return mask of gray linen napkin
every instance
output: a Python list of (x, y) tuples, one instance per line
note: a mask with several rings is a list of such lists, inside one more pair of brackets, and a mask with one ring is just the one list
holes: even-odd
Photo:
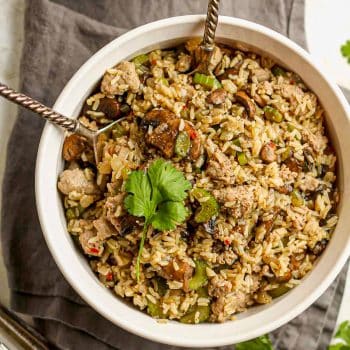
[[(42, 236), (35, 207), (34, 188), (34, 165), (43, 122), (26, 111), (21, 110), (9, 143), (7, 165), (3, 186), (2, 229), (2, 240), (11, 291), (11, 301), (13, 310), (34, 316), (37, 326), (56, 347), (63, 349), (118, 349), (122, 350), (151, 349), (175, 349), (177, 348), (155, 343), (130, 334), (110, 323), (85, 304), (67, 283), (53, 261)], [(20, 90), (51, 106), (62, 88), (79, 66), (93, 53), (109, 41), (131, 28), (151, 21), (171, 16), (205, 12), (207, 1), (175, 0), (75, 0), (32, 0), (27, 3), (25, 26), (25, 42), (21, 67), (22, 85)], [(346, 269), (317, 302), (301, 315), (272, 334), (273, 341), (277, 349), (300, 350), (323, 350), (329, 342), (334, 326), (344, 286)], [(251, 20), (265, 25), (287, 36), (305, 47), (304, 30), (304, 5), (302, 0), (222, 0), (221, 13)]]

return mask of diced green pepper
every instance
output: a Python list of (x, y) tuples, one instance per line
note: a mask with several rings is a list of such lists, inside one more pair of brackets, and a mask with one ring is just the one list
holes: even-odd
[(149, 301), (148, 300), (147, 306), (147, 310), (148, 314), (155, 318), (165, 318), (166, 316), (164, 314), (162, 309), (158, 303), (155, 304)]
[(285, 151), (282, 153), (281, 154), (281, 160), (284, 161), (291, 157), (292, 155), (292, 151), (290, 147), (286, 147)]
[(287, 129), (290, 133), (291, 132), (295, 129), (295, 126), (293, 124), (289, 123), (287, 125)]
[(167, 79), (163, 77), (161, 78), (160, 79), (161, 84), (166, 85), (164, 86), (169, 86), (169, 83)]
[(221, 88), (222, 86), (220, 82), (214, 77), (209, 76), (199, 73), (195, 73), (193, 80), (193, 81), (195, 84), (199, 84), (205, 87), (210, 89), (214, 89)]
[(135, 64), (136, 67), (139, 67), (149, 61), (149, 58), (147, 54), (141, 54), (137, 56), (131, 61)]
[(130, 113), (129, 112), (130, 110), (130, 106), (127, 104), (122, 104), (120, 108), (120, 111), (124, 114)]
[(69, 208), (68, 210), (67, 208), (66, 215), (67, 220), (71, 220), (76, 218), (76, 216), (75, 212), (73, 208)]
[(290, 288), (283, 284), (281, 285), (278, 286), (278, 287), (268, 291), (268, 293), (272, 298), (276, 298), (286, 293), (290, 290)]
[(189, 309), (192, 310), (185, 315), (180, 319), (181, 324), (182, 323), (189, 324), (195, 324), (196, 322), (196, 315), (198, 311), (198, 317), (198, 323), (200, 323), (204, 322), (209, 319), (210, 313), (210, 305), (202, 306), (197, 306), (199, 305), (195, 306), (196, 307)]
[(240, 139), (238, 138), (235, 139), (231, 142), (236, 146), (241, 147)]
[(286, 71), (284, 69), (277, 65), (274, 65), (271, 70), (273, 74), (273, 75), (278, 76), (284, 76), (285, 78), (286, 74)]
[(282, 122), (283, 118), (283, 117), (282, 113), (277, 110), (277, 109), (270, 106), (265, 106), (264, 109), (264, 113), (266, 118), (271, 121), (279, 123)]
[(189, 284), (189, 288), (192, 290), (197, 290), (202, 287), (207, 283), (208, 279), (206, 272), (206, 267), (208, 266), (206, 262), (202, 260), (196, 260), (195, 263), (196, 267), (194, 276), (190, 279)]
[(302, 196), (298, 190), (294, 189), (291, 193), (291, 202), (295, 207), (299, 207), (303, 205), (304, 204), (304, 200)]
[[(209, 304), (205, 306), (194, 305), (190, 307), (186, 315), (183, 316), (180, 320), (181, 323), (192, 324), (196, 323), (196, 314), (198, 311), (198, 323), (204, 322), (209, 318), (210, 314), (210, 306)], [(206, 288), (200, 288), (197, 290), (198, 298), (208, 298), (208, 293)]]
[(190, 138), (187, 132), (179, 132), (179, 133), (176, 139), (175, 146), (175, 153), (179, 156), (183, 158), (184, 157), (188, 154), (190, 147), (191, 143)]
[[(213, 217), (218, 215), (219, 210), (219, 206), (214, 196), (212, 195), (207, 191), (203, 189), (198, 188), (194, 188), (191, 193), (194, 198), (200, 203), (200, 208), (196, 213), (194, 219), (197, 223), (202, 223), (207, 222)], [(203, 201), (201, 201), (205, 198), (207, 200)]]
[(126, 131), (120, 123), (117, 123), (113, 129), (112, 132), (112, 136), (115, 140), (116, 139), (125, 135), (126, 133)]
[(164, 296), (166, 293), (168, 289), (168, 286), (165, 279), (161, 277), (156, 277), (157, 291), (160, 296)]
[(237, 152), (237, 155), (238, 163), (242, 166), (246, 165), (248, 163), (248, 159), (245, 153), (243, 152)]

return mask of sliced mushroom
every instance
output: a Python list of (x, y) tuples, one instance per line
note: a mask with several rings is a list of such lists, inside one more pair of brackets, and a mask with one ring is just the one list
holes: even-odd
[(62, 153), (65, 160), (70, 162), (78, 159), (79, 158), (86, 147), (86, 144), (84, 138), (76, 134), (72, 134), (67, 137), (66, 137), (64, 141)]
[(226, 91), (222, 88), (218, 88), (210, 93), (207, 97), (207, 99), (206, 99), (208, 103), (216, 105), (222, 104), (225, 100), (227, 95)]
[(262, 147), (260, 154), (262, 160), (268, 163), (272, 163), (272, 162), (276, 161), (277, 157), (276, 152), (275, 154), (276, 148), (276, 144), (273, 142), (269, 142)]
[(253, 119), (255, 115), (256, 109), (255, 105), (251, 98), (243, 91), (238, 91), (235, 95), (237, 101), (242, 104), (245, 108), (247, 112), (250, 119)]

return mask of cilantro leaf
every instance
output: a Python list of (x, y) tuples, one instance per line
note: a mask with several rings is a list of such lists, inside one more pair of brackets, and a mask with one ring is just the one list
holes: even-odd
[(335, 335), (334, 337), (337, 339), (341, 339), (343, 341), (333, 345), (328, 346), (328, 350), (350, 350), (350, 322), (348, 321), (343, 321), (339, 326), (338, 330)]
[(128, 212), (135, 216), (148, 218), (153, 215), (154, 209), (154, 204), (151, 200), (152, 189), (146, 173), (139, 171), (132, 171), (128, 177), (125, 188), (128, 194), (124, 201), (124, 205)]
[(176, 202), (168, 201), (169, 202), (164, 202), (160, 204), (157, 211), (153, 217), (152, 216), (151, 222), (152, 226), (156, 229), (163, 231), (175, 229), (176, 225), (182, 223), (186, 218), (188, 214), (188, 211), (184, 205), (180, 202)]
[(155, 228), (162, 231), (174, 229), (176, 225), (181, 223), (186, 219), (188, 212), (183, 202), (187, 195), (187, 191), (191, 188), (190, 182), (186, 180), (182, 172), (178, 170), (169, 163), (162, 159), (158, 159), (151, 164), (147, 172), (139, 171), (134, 171), (130, 173), (126, 182), (125, 189), (128, 193), (124, 201), (125, 209), (132, 215), (145, 218), (144, 226), (140, 242), (136, 265), (136, 277), (139, 282), (140, 270), (140, 262), (149, 224)]
[(348, 63), (350, 64), (350, 40), (347, 40), (341, 47), (340, 49), (342, 54), (344, 58), (346, 58)]
[(268, 335), (264, 335), (257, 338), (247, 341), (240, 343), (235, 345), (235, 349), (238, 350), (273, 350), (273, 347)]
[(152, 189), (155, 191), (154, 196), (159, 202), (164, 201), (181, 201), (185, 199), (187, 195), (186, 191), (190, 189), (191, 185), (189, 181), (185, 179), (183, 173), (178, 170), (173, 166), (169, 163), (161, 159), (157, 159), (149, 168), (148, 173), (152, 185)]

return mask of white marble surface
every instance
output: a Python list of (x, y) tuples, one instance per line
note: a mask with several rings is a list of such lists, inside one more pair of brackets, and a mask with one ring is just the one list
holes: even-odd
[[(0, 0), (0, 81), (6, 82), (10, 86), (17, 88), (19, 83), (19, 68), (23, 39), (23, 25), (25, 2), (24, 0)], [(320, 61), (320, 52), (319, 48), (322, 43), (322, 37), (319, 36), (321, 26), (327, 23), (327, 27), (332, 26), (332, 21), (335, 23), (337, 19), (335, 2), (342, 6), (346, 14), (350, 13), (350, 0), (306, 0), (306, 21), (305, 21), (308, 43), (312, 53)], [(10, 132), (13, 126), (15, 119), (17, 107), (0, 98), (0, 182), (2, 182), (5, 162), (6, 150), (6, 146)], [(348, 319), (350, 319), (350, 272), (340, 311), (338, 318), (338, 322)], [(8, 287), (6, 281), (6, 273), (2, 259), (1, 246), (0, 244), (0, 301), (8, 306)], [(327, 11), (321, 11), (319, 6), (327, 6)], [(346, 33), (345, 37), (350, 39), (350, 33)], [(327, 16), (327, 18), (322, 18), (319, 16)]]

